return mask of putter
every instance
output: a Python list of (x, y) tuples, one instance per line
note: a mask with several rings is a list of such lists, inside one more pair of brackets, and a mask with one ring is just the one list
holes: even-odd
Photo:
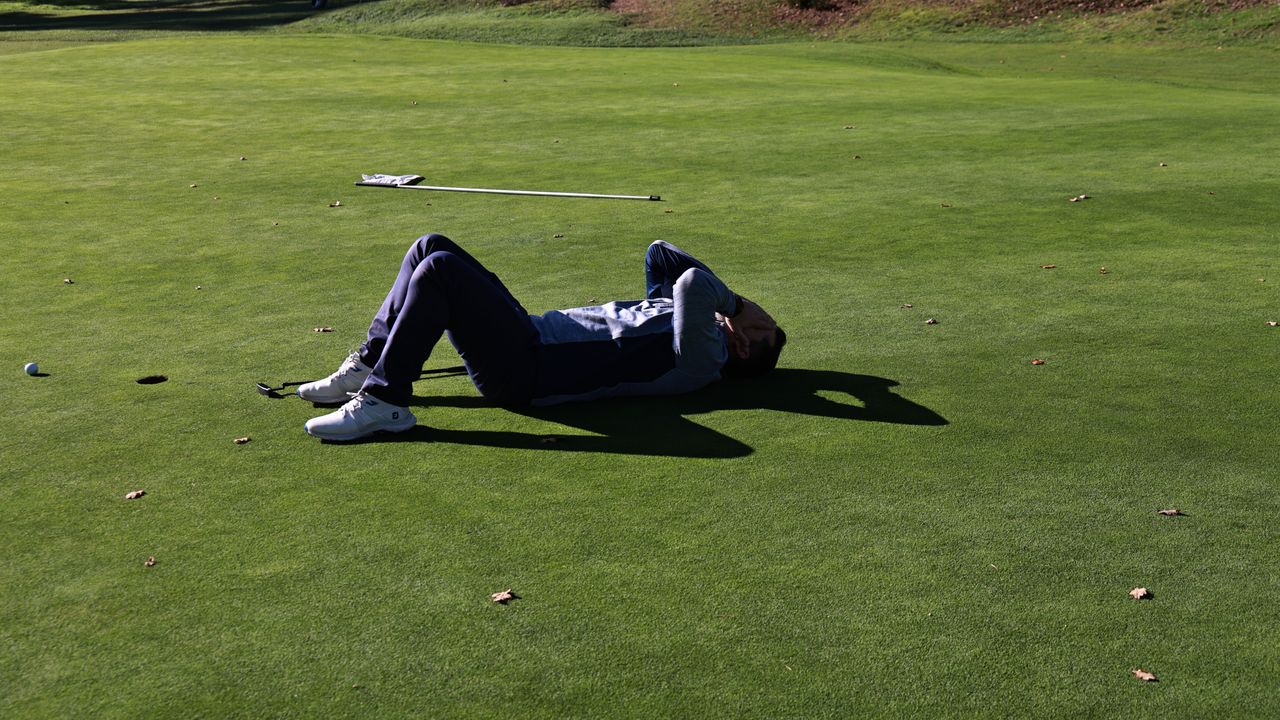
[(609, 199), (660, 201), (661, 197), (657, 195), (630, 195), (583, 193), (501, 189), (421, 185), (416, 184), (424, 178), (417, 175), (403, 175), (397, 176), (382, 174), (362, 175), (362, 180), (354, 183), (358, 186), (377, 187), (435, 191), (534, 196)]
[(266, 383), (260, 382), (256, 383), (257, 393), (276, 400), (290, 395), (296, 395), (296, 391), (282, 395), (280, 391), (293, 386), (304, 384), (303, 382), (286, 382), (279, 386), (274, 388)]
[[(288, 396), (297, 396), (296, 391), (283, 394), (279, 392), (290, 387), (296, 387), (311, 381), (291, 381), (283, 383), (277, 387), (273, 387), (266, 383), (260, 381), (255, 385), (257, 393), (272, 399), (281, 399)], [(425, 369), (421, 372), (421, 376), (431, 375), (437, 377), (465, 374), (467, 369), (462, 365), (432, 369)]]

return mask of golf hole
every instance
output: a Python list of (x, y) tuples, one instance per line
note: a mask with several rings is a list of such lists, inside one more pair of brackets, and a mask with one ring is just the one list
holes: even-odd
[(135, 383), (146, 385), (163, 383), (168, 380), (167, 376), (161, 375), (150, 375), (138, 379)]

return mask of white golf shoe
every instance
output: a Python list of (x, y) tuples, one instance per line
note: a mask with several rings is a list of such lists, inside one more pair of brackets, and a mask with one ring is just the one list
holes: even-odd
[(298, 396), (305, 400), (317, 403), (328, 403), (345, 402), (359, 391), (372, 369), (361, 362), (359, 351), (354, 351), (347, 357), (336, 372), (323, 379), (301, 385), (297, 391)]
[(336, 411), (310, 420), (304, 426), (306, 433), (324, 440), (345, 441), (354, 440), (380, 431), (399, 432), (408, 430), (415, 426), (416, 418), (408, 408), (392, 405), (365, 393), (359, 393)]

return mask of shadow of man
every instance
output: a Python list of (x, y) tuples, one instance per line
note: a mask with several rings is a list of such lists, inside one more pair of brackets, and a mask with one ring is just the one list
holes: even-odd
[[(699, 424), (685, 417), (720, 410), (770, 410), (836, 419), (915, 425), (938, 426), (949, 424), (940, 414), (892, 392), (898, 382), (884, 378), (833, 371), (780, 369), (749, 381), (724, 380), (698, 392), (680, 396), (620, 398), (596, 402), (513, 409), (518, 414), (583, 430), (591, 435), (550, 435), (503, 431), (440, 429), (420, 425), (409, 432), (378, 436), (379, 441), (427, 441), (522, 449), (700, 458), (731, 458), (749, 455), (754, 449), (740, 441)], [(489, 405), (483, 398), (472, 396), (414, 396), (414, 406), (484, 407)]]

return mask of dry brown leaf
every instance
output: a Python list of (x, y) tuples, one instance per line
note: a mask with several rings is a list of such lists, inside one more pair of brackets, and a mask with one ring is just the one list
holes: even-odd
[(934, 318), (929, 318), (924, 321), (925, 324), (934, 325), (932, 324), (936, 324), (939, 322)]
[(1048, 264), (1046, 265), (1040, 265), (1041, 269), (1056, 269), (1056, 264)]
[(127, 500), (138, 499), (146, 494), (146, 490), (137, 490), (126, 493), (124, 497)]
[(1157, 682), (1158, 680), (1154, 674), (1140, 668), (1136, 668), (1130, 671), (1137, 678), (1145, 682)]
[(519, 597), (514, 594), (512, 588), (505, 589), (507, 590), (494, 593), (490, 595), (490, 601), (501, 604), (506, 604), (510, 601)]
[(151, 567), (156, 564), (156, 560), (154, 556), (150, 556), (143, 564), (147, 567)]
[(312, 332), (321, 333), (329, 333), (333, 332), (333, 328), (328, 326), (323, 326), (319, 327), (315, 327)]
[(1038, 359), (1033, 359), (1031, 360), (1031, 364), (1036, 365), (1042, 365), (1046, 362), (1042, 359), (1040, 359), (1036, 358)]
[(1146, 587), (1137, 587), (1129, 592), (1129, 596), (1136, 600), (1152, 599), (1153, 595)]
[(1164, 516), (1181, 516), (1186, 515), (1180, 509), (1176, 508), (1169, 508), (1157, 511), (1157, 514)]
[(234, 443), (240, 445), (250, 442), (251, 438), (246, 436), (247, 437), (240, 437), (234, 439)]

